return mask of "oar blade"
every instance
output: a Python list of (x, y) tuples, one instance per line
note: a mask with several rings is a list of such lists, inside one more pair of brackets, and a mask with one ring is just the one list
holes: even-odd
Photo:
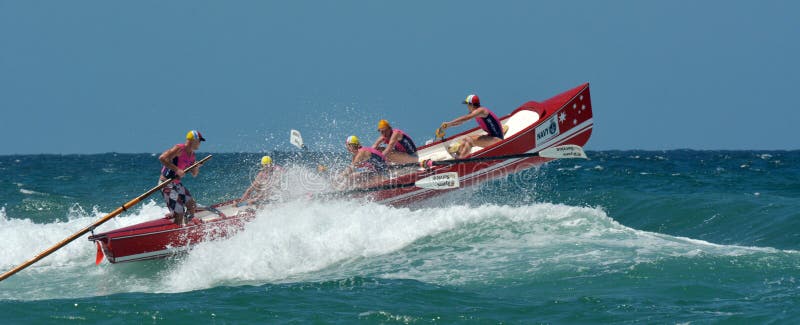
[(301, 134), (298, 130), (291, 129), (290, 134), (290, 143), (300, 149), (303, 149), (304, 146)]
[(588, 159), (588, 158), (582, 148), (582, 147), (575, 145), (561, 145), (563, 146), (558, 146), (544, 149), (539, 152), (539, 157), (560, 159), (579, 158)]
[(421, 188), (440, 190), (444, 189), (457, 188), (460, 186), (459, 177), (457, 172), (449, 172), (447, 173), (437, 174), (418, 180), (414, 185)]
[(104, 255), (103, 253), (99, 242), (95, 242), (97, 247), (96, 257), (95, 264), (98, 265), (101, 263), (104, 257)]

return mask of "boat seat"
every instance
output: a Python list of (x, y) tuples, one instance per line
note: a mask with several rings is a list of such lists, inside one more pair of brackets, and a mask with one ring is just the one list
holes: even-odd
[(504, 125), (509, 127), (505, 132), (504, 137), (507, 138), (514, 135), (539, 120), (540, 117), (538, 113), (528, 110), (522, 110), (509, 117)]

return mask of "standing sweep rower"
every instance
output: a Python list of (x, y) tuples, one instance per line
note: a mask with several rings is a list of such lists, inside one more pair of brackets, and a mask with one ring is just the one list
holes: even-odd
[[(160, 183), (168, 179), (174, 179), (170, 183), (161, 190), (171, 216), (176, 224), (182, 227), (186, 224), (186, 216), (192, 217), (196, 207), (196, 203), (188, 190), (182, 184), (181, 179), (184, 175), (184, 169), (195, 163), (195, 152), (199, 147), (201, 141), (205, 141), (201, 133), (195, 130), (190, 130), (186, 136), (186, 142), (177, 144), (163, 152), (159, 157), (159, 159), (163, 166), (161, 172)], [(190, 172), (195, 178), (199, 172), (199, 166)]]

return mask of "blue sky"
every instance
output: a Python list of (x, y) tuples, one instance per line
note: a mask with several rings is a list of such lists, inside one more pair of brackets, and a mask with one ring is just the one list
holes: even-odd
[(800, 1), (240, 1), (0, 1), (0, 154), (135, 152), (159, 152), (182, 140), (187, 130), (198, 129), (209, 139), (201, 150), (216, 152), (252, 152), (289, 149), (289, 128), (298, 128), (312, 149), (336, 149), (350, 133), (373, 140), (377, 120), (384, 117), (422, 143), (440, 123), (467, 112), (458, 102), (475, 91), (486, 105), (503, 116), (527, 100), (542, 100), (587, 81), (591, 83), (596, 129), (586, 149), (798, 149), (796, 123), (800, 121), (794, 87), (800, 86)]

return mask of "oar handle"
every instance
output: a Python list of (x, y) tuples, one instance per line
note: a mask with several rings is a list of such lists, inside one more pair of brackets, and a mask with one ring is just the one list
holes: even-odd
[[(145, 198), (166, 186), (168, 184), (173, 181), (173, 179), (169, 179), (160, 183), (155, 187), (134, 199), (124, 204), (96, 222), (89, 226), (64, 239), (55, 245), (36, 255), (36, 256), (22, 264), (0, 275), (0, 281), (2, 281), (54, 252), (64, 246), (92, 230), (135, 205)], [(212, 157), (211, 155), (210, 155), (198, 161), (185, 169), (183, 170), (186, 173), (199, 166)]]

